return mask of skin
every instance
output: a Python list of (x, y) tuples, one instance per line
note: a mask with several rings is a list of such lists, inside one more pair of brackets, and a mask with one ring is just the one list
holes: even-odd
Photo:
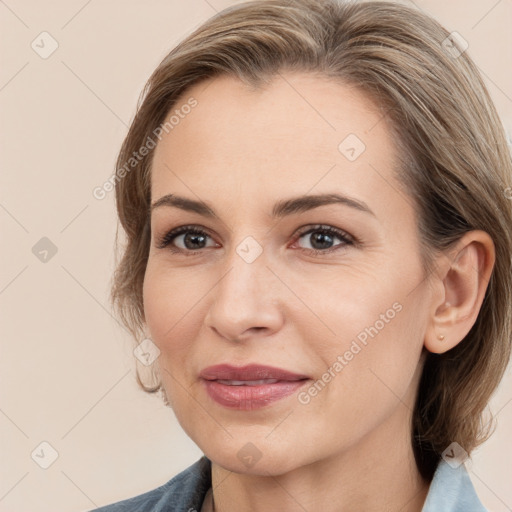
[[(436, 272), (427, 276), (423, 270), (414, 203), (395, 176), (396, 144), (381, 110), (358, 90), (315, 75), (287, 73), (276, 77), (262, 89), (253, 89), (232, 77), (218, 77), (189, 88), (177, 105), (193, 96), (199, 104), (159, 142), (154, 153), (151, 190), (153, 204), (169, 193), (208, 203), (216, 218), (168, 205), (154, 207), (151, 216), (152, 239), (144, 286), (144, 308), (148, 334), (161, 351), (158, 363), (166, 396), (184, 430), (211, 460), (215, 507), (223, 512), (280, 510), (367, 511), (421, 511), (429, 486), (417, 470), (411, 444), (411, 418), (425, 351), (443, 352), (461, 341), (476, 319), (493, 263), (493, 244), (484, 232), (469, 232), (450, 252), (437, 256)], [(209, 365), (260, 363), (307, 375), (315, 383), (360, 334), (396, 304), (401, 308), (308, 404), (300, 403), (297, 393), (255, 411), (228, 410), (209, 398), (198, 374)], [(276, 202), (297, 196), (337, 193), (365, 203), (372, 213), (343, 204), (329, 204), (276, 219), (270, 215)], [(172, 228), (193, 224), (207, 233), (206, 246), (195, 251), (186, 247), (183, 234), (163, 249), (159, 242)], [(355, 243), (345, 243), (334, 235), (329, 248), (312, 253), (312, 233), (300, 234), (320, 223), (347, 232)], [(356, 134), (367, 147), (356, 160), (350, 162), (337, 147), (350, 134)], [(235, 250), (248, 235), (256, 239), (264, 252), (248, 264)], [(237, 454), (251, 442), (261, 458), (249, 468)]]

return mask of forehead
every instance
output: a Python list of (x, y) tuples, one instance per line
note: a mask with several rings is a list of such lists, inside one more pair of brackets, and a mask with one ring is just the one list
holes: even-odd
[[(325, 187), (342, 186), (345, 192), (356, 192), (370, 194), (383, 186), (383, 180), (393, 180), (396, 144), (382, 109), (356, 88), (327, 78), (308, 74), (281, 74), (262, 87), (254, 88), (231, 76), (217, 77), (198, 84), (185, 91), (173, 107), (167, 118), (178, 110), (179, 120), (157, 145), (154, 156), (152, 174), (152, 197), (157, 198), (175, 187), (185, 194), (187, 189), (183, 181), (194, 186), (194, 191), (199, 195), (234, 187), (240, 192), (247, 189), (272, 195), (275, 191), (292, 193), (305, 193), (313, 187)], [(197, 102), (193, 109), (179, 110), (190, 101)]]

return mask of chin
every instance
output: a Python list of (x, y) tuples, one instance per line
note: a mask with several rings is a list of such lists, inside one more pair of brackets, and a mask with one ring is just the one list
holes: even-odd
[[(213, 444), (211, 438), (207, 439), (205, 443), (195, 441), (206, 456), (213, 462), (226, 470), (242, 474), (261, 476), (277, 476), (291, 471), (297, 468), (310, 463), (306, 455), (302, 450), (303, 446), (295, 446), (291, 444), (284, 445), (279, 441), (272, 442), (264, 438), (269, 435), (267, 431), (260, 436), (236, 435), (224, 442)], [(301, 458), (296, 457), (300, 452)]]

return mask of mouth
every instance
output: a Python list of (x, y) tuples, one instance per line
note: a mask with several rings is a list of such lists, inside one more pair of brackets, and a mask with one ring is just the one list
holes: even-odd
[(255, 386), (267, 384), (273, 384), (280, 381), (276, 379), (271, 379), (251, 380), (247, 381), (241, 380), (223, 380), (217, 380), (219, 383), (227, 385), (236, 386)]
[(292, 394), (310, 380), (308, 376), (294, 373), (283, 369), (255, 364), (239, 367), (223, 364), (206, 368), (200, 373), (200, 377), (210, 398), (218, 404), (228, 408), (244, 411), (250, 411), (265, 407)]

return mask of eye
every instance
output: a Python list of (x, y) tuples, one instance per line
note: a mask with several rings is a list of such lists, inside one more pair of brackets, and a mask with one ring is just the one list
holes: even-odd
[[(352, 236), (345, 232), (331, 226), (317, 225), (312, 227), (307, 228), (300, 233), (296, 242), (301, 248), (316, 254), (322, 253), (323, 254), (328, 253), (349, 245), (354, 245), (355, 241)], [(161, 249), (167, 248), (173, 252), (189, 255), (197, 254), (203, 249), (214, 247), (218, 247), (218, 245), (206, 231), (195, 226), (181, 226), (170, 231), (163, 236), (158, 242), (158, 248)]]
[(297, 241), (301, 248), (317, 253), (326, 253), (350, 245), (354, 245), (354, 239), (347, 233), (331, 226), (317, 225), (301, 233)]
[(158, 248), (161, 249), (168, 248), (174, 252), (192, 252), (211, 247), (216, 247), (217, 245), (209, 235), (205, 231), (193, 226), (182, 226), (169, 232), (158, 242)]

